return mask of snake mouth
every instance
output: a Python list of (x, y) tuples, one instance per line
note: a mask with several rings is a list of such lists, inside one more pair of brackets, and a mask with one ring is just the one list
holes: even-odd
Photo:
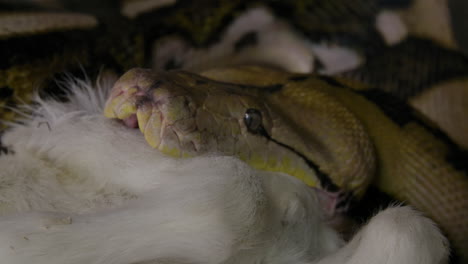
[(132, 114), (128, 117), (123, 119), (123, 123), (126, 124), (124, 125), (130, 128), (139, 128), (139, 126), (137, 116), (136, 114)]
[[(145, 87), (141, 87), (136, 84), (121, 82), (117, 82), (114, 86), (110, 96), (106, 104), (104, 113), (107, 118), (115, 118), (121, 120), (125, 126), (132, 128), (139, 128), (141, 132), (145, 135), (145, 138), (151, 146), (156, 148), (160, 146), (161, 124), (163, 116), (157, 105), (148, 100), (148, 95), (140, 90)], [(159, 124), (159, 127), (154, 125)], [(151, 130), (148, 126), (151, 126)]]

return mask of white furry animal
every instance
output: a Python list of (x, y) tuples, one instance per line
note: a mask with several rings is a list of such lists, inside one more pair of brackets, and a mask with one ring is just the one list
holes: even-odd
[(215, 156), (176, 160), (164, 156), (148, 146), (139, 131), (128, 128), (116, 121), (104, 118), (101, 112), (111, 83), (94, 90), (81, 80), (70, 83), (71, 91), (69, 103), (40, 100), (34, 114), (22, 125), (17, 125), (3, 135), (3, 154), (0, 159), (0, 263), (5, 264), (129, 264), (172, 263), (304, 263), (337, 264), (347, 263), (426, 264), (441, 264), (447, 261), (447, 242), (433, 222), (408, 207), (388, 208), (377, 215), (346, 245), (334, 231), (324, 223), (316, 192), (294, 178), (283, 174), (257, 171), (235, 158)]

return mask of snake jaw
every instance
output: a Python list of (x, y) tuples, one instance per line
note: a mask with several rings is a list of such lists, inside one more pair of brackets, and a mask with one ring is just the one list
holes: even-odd
[(133, 69), (124, 74), (114, 85), (105, 106), (104, 115), (109, 118), (114, 118), (122, 120), (125, 125), (132, 128), (139, 128), (144, 135), (149, 144), (153, 147), (157, 148), (160, 144), (159, 133), (155, 132), (161, 129), (153, 129), (161, 124), (162, 118), (159, 109), (155, 107), (151, 96), (148, 92), (154, 80), (148, 75), (148, 71), (140, 69)]

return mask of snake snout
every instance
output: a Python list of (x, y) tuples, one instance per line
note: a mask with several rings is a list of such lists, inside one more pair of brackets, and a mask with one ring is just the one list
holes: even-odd
[(164, 78), (164, 73), (156, 73), (150, 70), (142, 69), (132, 69), (126, 73), (115, 83), (105, 108), (105, 116), (111, 118), (116, 118), (122, 120), (124, 125), (131, 128), (139, 128), (150, 145), (165, 152), (176, 152), (173, 150), (186, 150), (191, 152), (195, 151), (195, 142), (197, 138), (194, 134), (196, 129), (196, 125), (194, 119), (195, 108), (191, 100), (178, 86), (171, 82), (170, 78)]
[(160, 110), (161, 106), (170, 94), (166, 89), (161, 89), (162, 82), (157, 74), (150, 70), (137, 68), (127, 71), (114, 85), (110, 95), (106, 103), (104, 113), (106, 117), (120, 119), (127, 127), (138, 128), (146, 135), (151, 136), (151, 145), (156, 146), (159, 144), (157, 134), (154, 130), (161, 130), (162, 114)]

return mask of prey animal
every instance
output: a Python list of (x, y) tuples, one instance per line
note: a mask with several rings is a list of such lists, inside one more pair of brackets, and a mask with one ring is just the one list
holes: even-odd
[(327, 225), (323, 194), (295, 178), (281, 172), (256, 170), (237, 158), (210, 153), (191, 158), (179, 159), (167, 156), (149, 146), (140, 131), (129, 127), (129, 123), (107, 118), (103, 114), (106, 98), (110, 96), (111, 82), (103, 82), (95, 88), (86, 82), (77, 80), (69, 83), (70, 91), (66, 102), (39, 98), (36, 105), (26, 109), (31, 111), (22, 121), (14, 125), (2, 137), (0, 164), (0, 260), (6, 264), (84, 264), (217, 263), (288, 263), (341, 264), (345, 263), (432, 264), (446, 263), (448, 255), (447, 241), (433, 222), (408, 206), (388, 208), (378, 213), (348, 242), (344, 242), (334, 230)]

